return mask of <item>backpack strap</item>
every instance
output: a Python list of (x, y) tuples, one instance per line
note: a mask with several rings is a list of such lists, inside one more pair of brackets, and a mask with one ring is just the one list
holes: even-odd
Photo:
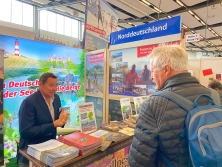
[[(153, 94), (150, 96), (158, 96), (166, 98), (171, 101), (173, 102), (183, 109), (188, 112), (193, 109), (193, 104), (194, 106), (193, 102), (180, 95), (177, 94), (171, 91), (165, 90), (161, 91), (160, 91)], [(169, 167), (174, 167), (173, 165), (167, 157), (162, 153), (160, 154), (163, 159), (167, 165)], [(185, 135), (185, 128), (181, 134), (181, 137), (184, 137)]]
[(220, 106), (221, 106), (221, 103), (219, 93), (217, 91), (210, 88), (208, 88), (210, 92), (210, 96), (213, 100), (215, 104), (215, 105)]
[(168, 158), (164, 157), (166, 156), (164, 155), (162, 153), (160, 154), (163, 159), (168, 166), (169, 167), (174, 167), (171, 162), (170, 162)]
[(169, 100), (170, 100), (175, 103), (183, 109), (188, 112), (192, 109), (193, 109), (193, 102), (183, 97), (182, 96), (175, 93), (171, 91), (165, 90), (161, 91), (160, 91), (151, 95), (152, 96), (159, 96), (167, 98)]

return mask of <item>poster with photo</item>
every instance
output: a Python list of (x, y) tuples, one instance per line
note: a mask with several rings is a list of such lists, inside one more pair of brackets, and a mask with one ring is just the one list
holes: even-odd
[(87, 93), (91, 93), (102, 94), (103, 93), (104, 85), (104, 53), (97, 53), (99, 54), (86, 55), (86, 91)]
[(221, 81), (221, 74), (216, 74), (216, 79), (217, 81)]
[(113, 73), (112, 76), (112, 83), (123, 83), (123, 77), (124, 77), (122, 73)]
[(136, 114), (140, 113), (139, 112), (139, 108), (142, 103), (142, 97), (134, 97), (133, 100), (134, 98), (134, 103)]
[(3, 87), (4, 91), (3, 95), (4, 101), (3, 112), (4, 110), (4, 154), (5, 158), (11, 158), (17, 156), (15, 139), (20, 137), (19, 134), (19, 123), (18, 112), (22, 101), (28, 96), (38, 90), (39, 77), (46, 72), (52, 72), (57, 76), (58, 82), (56, 93), (59, 95), (62, 107), (66, 106), (70, 107), (70, 119), (68, 125), (72, 128), (79, 127), (79, 122), (77, 105), (84, 102), (84, 70), (85, 50), (69, 47), (43, 42), (8, 36), (0, 35), (0, 50), (4, 50), (4, 82)]
[(112, 58), (111, 56), (112, 63), (118, 62), (122, 62), (122, 52), (118, 52), (114, 53), (112, 56), (111, 54)]
[(156, 86), (154, 85), (148, 85), (148, 89), (147, 87), (148, 93), (146, 94), (150, 95), (156, 92)]
[(4, 50), (2, 49), (0, 49), (0, 166), (4, 165), (4, 150), (3, 129), (3, 87), (4, 71)]
[(85, 24), (84, 45), (84, 49), (89, 50), (87, 51), (92, 51), (106, 48), (107, 47), (110, 40), (110, 33), (118, 30), (118, 20), (119, 18), (117, 13), (116, 12), (109, 4), (106, 0), (86, 0)]
[(132, 94), (135, 95), (141, 95), (139, 96), (143, 95), (146, 95), (147, 93), (147, 88), (146, 87), (148, 86), (144, 85), (133, 85), (132, 90)]
[(97, 130), (96, 118), (95, 117), (94, 106), (93, 102), (89, 102), (87, 103), (79, 104), (78, 107), (78, 111), (80, 124), (81, 132), (88, 134), (93, 132)]
[(125, 93), (125, 88), (123, 83), (117, 83), (113, 84), (113, 91), (114, 93), (123, 94)]
[[(109, 87), (109, 93), (111, 94), (115, 94), (129, 96), (144, 96), (148, 95), (148, 85), (155, 85), (155, 84), (150, 78), (151, 73), (149, 69), (149, 64), (148, 60), (146, 56), (141, 57), (137, 57), (137, 48), (130, 48), (128, 49), (124, 49), (115, 51), (111, 51), (110, 56), (110, 63), (111, 61), (110, 68), (110, 73), (111, 79)], [(123, 91), (117, 91), (116, 87), (121, 87), (121, 90), (125, 90)]]
[(132, 116), (132, 110), (130, 100), (129, 98), (122, 98), (124, 99), (120, 99), (120, 102), (122, 114), (123, 120), (128, 119), (131, 114)]

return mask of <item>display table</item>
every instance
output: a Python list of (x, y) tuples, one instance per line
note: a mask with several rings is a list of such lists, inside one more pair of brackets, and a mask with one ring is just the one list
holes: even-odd
[[(63, 166), (70, 167), (91, 167), (95, 166), (112, 167), (124, 166), (128, 166), (128, 161), (127, 163), (129, 149), (132, 142), (132, 136), (126, 136), (126, 137), (114, 143), (113, 143), (104, 151), (95, 150), (83, 156), (79, 156), (61, 165), (59, 166), (61, 167), (65, 167)], [(29, 166), (35, 165), (37, 167), (43, 167), (47, 166), (47, 165), (30, 156), (27, 154), (27, 150), (19, 150), (20, 153), (28, 159), (30, 163)]]

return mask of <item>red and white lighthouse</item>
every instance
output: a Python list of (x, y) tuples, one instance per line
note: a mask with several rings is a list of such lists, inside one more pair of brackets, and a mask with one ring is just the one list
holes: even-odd
[(19, 43), (17, 38), (15, 41), (15, 56), (19, 56)]

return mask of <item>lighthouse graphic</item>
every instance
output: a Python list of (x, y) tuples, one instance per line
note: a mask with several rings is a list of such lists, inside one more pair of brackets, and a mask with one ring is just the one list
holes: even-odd
[(15, 56), (19, 56), (19, 43), (17, 38), (15, 41)]

